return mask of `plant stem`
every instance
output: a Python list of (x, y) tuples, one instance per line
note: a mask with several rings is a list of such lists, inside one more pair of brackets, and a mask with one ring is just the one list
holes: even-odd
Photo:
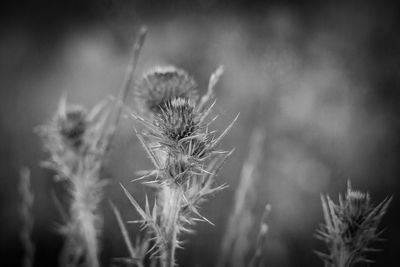
[(24, 252), (24, 256), (22, 260), (22, 267), (33, 267), (34, 258), (35, 246), (32, 240), (32, 234), (34, 223), (34, 218), (32, 212), (32, 208), (34, 200), (34, 196), (31, 188), (30, 175), (30, 170), (25, 167), (21, 169), (20, 174), (19, 191), (21, 199), (20, 208), (20, 214), (22, 222), (22, 226), (20, 234), (20, 238), (23, 248)]
[(163, 189), (164, 198), (165, 202), (163, 207), (164, 211), (164, 218), (165, 236), (166, 238), (165, 242), (165, 246), (162, 252), (162, 267), (171, 267), (175, 266), (175, 251), (177, 246), (178, 224), (179, 215), (181, 204), (182, 197), (182, 193), (181, 188), (177, 185), (172, 185), (170, 186), (165, 186)]

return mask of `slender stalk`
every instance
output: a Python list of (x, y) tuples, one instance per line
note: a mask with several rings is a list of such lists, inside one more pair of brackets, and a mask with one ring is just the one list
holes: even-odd
[(133, 246), (129, 238), (128, 232), (123, 222), (121, 215), (119, 211), (113, 202), (110, 199), (109, 203), (117, 220), (119, 226), (121, 231), (126, 245), (131, 258), (136, 258), (135, 252), (134, 251)]
[(35, 247), (31, 237), (34, 221), (32, 213), (32, 209), (34, 198), (33, 194), (30, 187), (30, 172), (28, 168), (22, 168), (20, 172), (20, 178), (19, 191), (21, 198), (20, 214), (22, 221), (22, 227), (20, 235), (21, 242), (23, 246), (24, 256), (22, 262), (22, 267), (29, 267), (33, 266)]
[(131, 87), (132, 82), (136, 68), (138, 62), (141, 49), (144, 43), (147, 32), (147, 27), (142, 27), (134, 43), (130, 60), (127, 66), (122, 84), (117, 98), (117, 102), (115, 108), (114, 114), (111, 114), (109, 118), (110, 122), (114, 129), (111, 129), (111, 133), (108, 139), (107, 148), (111, 145), (115, 134), (115, 130), (118, 125), (121, 116), (122, 108), (126, 101), (128, 94), (129, 90)]
[(251, 267), (261, 267), (263, 262), (262, 256), (268, 230), (268, 228), (267, 219), (271, 211), (271, 206), (272, 205), (268, 204), (265, 207), (265, 209), (260, 222), (258, 236), (257, 234), (256, 248), (255, 252), (248, 266)]
[(143, 267), (143, 261), (144, 255), (140, 255), (137, 250), (136, 251), (129, 237), (128, 231), (127, 230), (125, 226), (121, 215), (118, 209), (115, 205), (110, 199), (109, 203), (114, 214), (116, 218), (125, 243), (128, 250), (130, 256), (129, 260), (135, 263), (137, 267)]

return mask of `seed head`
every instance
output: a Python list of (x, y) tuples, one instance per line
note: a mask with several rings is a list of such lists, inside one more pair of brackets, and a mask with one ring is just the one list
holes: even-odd
[(172, 66), (160, 67), (159, 66), (150, 70), (144, 74), (138, 85), (138, 104), (144, 112), (146, 111), (150, 111), (155, 114), (159, 113), (164, 104), (173, 99), (179, 97), (184, 97), (196, 101), (198, 97), (196, 89), (197, 85), (193, 78), (187, 74), (184, 70), (179, 69)]

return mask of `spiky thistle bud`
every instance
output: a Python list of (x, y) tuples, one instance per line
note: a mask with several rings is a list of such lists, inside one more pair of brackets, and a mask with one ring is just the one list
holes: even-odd
[(178, 97), (173, 99), (166, 102), (165, 105), (157, 115), (154, 121), (154, 125), (160, 130), (160, 134), (170, 139), (171, 140), (178, 141), (186, 137), (193, 136), (200, 127), (199, 115), (195, 109), (194, 103), (189, 100), (190, 99)]
[(159, 113), (164, 104), (176, 97), (184, 97), (196, 101), (198, 97), (196, 90), (197, 85), (193, 78), (187, 74), (184, 70), (171, 66), (167, 66), (163, 67), (157, 66), (144, 74), (138, 85), (137, 96), (137, 102), (143, 112), (149, 111), (156, 114)]
[(316, 252), (324, 261), (326, 266), (331, 267), (349, 267), (360, 262), (372, 262), (367, 256), (367, 252), (375, 251), (371, 246), (373, 242), (379, 240), (378, 226), (391, 201), (391, 197), (386, 199), (377, 205), (373, 205), (370, 200), (370, 194), (353, 190), (349, 181), (346, 194), (344, 199), (339, 195), (339, 204), (335, 204), (328, 196), (321, 196), (325, 223), (317, 232), (316, 236), (327, 244), (329, 250), (328, 254)]

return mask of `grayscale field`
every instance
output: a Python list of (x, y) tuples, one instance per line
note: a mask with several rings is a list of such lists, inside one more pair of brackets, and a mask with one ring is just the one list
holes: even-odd
[(175, 1), (72, 1), (5, 1), (0, 10), (0, 238), (0, 266), (51, 267), (149, 266), (258, 267), (315, 267), (398, 266), (397, 244), (400, 240), (400, 226), (398, 217), (400, 184), (400, 37), (398, 33), (400, 4), (393, 1)]

